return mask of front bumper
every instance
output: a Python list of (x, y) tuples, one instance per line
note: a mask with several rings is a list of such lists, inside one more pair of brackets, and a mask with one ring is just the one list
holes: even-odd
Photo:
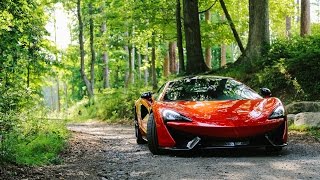
[(286, 146), (287, 138), (287, 121), (284, 119), (277, 123), (273, 123), (268, 126), (264, 125), (263, 126), (231, 127), (221, 127), (199, 126), (195, 127), (190, 124), (186, 125), (188, 123), (171, 122), (164, 125), (169, 135), (174, 142), (171, 146), (162, 146), (163, 149), (180, 150), (203, 149), (229, 148), (258, 147), (267, 147), (265, 146), (281, 147)]

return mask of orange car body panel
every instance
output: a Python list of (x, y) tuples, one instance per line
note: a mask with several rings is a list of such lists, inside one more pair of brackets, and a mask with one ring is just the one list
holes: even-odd
[[(285, 119), (283, 118), (269, 120), (268, 117), (277, 106), (282, 105), (279, 99), (271, 97), (273, 98), (251, 100), (221, 101), (187, 101), (165, 102), (154, 102), (152, 107), (157, 126), (158, 143), (160, 147), (175, 147), (175, 142), (168, 131), (166, 126), (172, 127), (181, 131), (192, 134), (202, 136), (208, 136), (221, 138), (225, 137), (232, 138), (242, 138), (259, 135), (269, 131), (281, 125)], [(161, 116), (161, 112), (165, 109), (173, 110), (193, 120), (190, 122), (180, 122), (176, 121), (168, 122), (165, 124)], [(284, 140), (286, 141), (287, 137), (286, 133), (284, 133)]]

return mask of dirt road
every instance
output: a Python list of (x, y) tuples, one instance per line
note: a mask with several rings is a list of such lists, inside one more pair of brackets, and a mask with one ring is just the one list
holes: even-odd
[(95, 122), (93, 123), (70, 124), (68, 128), (73, 132), (69, 147), (63, 155), (64, 162), (60, 165), (54, 165), (37, 168), (22, 169), (17, 168), (13, 174), (11, 171), (11, 176), (6, 175), (1, 177), (12, 179), (98, 179), (102, 180), (109, 179), (219, 179), (283, 179), (320, 179), (320, 142), (311, 137), (306, 136), (298, 133), (290, 133), (290, 139), (289, 144), (280, 155), (267, 155), (263, 149), (245, 150), (229, 150), (201, 151), (189, 153), (155, 156), (150, 153), (146, 145), (136, 145), (135, 140), (133, 127), (120, 125), (110, 125)]

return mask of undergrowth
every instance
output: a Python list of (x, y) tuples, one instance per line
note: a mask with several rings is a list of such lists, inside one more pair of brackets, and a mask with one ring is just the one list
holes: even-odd
[(310, 127), (304, 125), (298, 126), (293, 124), (291, 125), (290, 125), (288, 129), (292, 131), (304, 132), (314, 137), (318, 140), (320, 141), (320, 128)]
[(266, 58), (258, 59), (252, 64), (245, 62), (230, 64), (225, 68), (218, 70), (212, 73), (224, 76), (229, 76), (243, 82), (256, 90), (262, 87), (266, 87), (270, 88), (274, 96), (276, 96), (286, 102), (308, 100), (320, 100), (320, 73), (319, 69), (320, 65), (320, 36), (310, 36), (305, 38), (295, 37), (289, 40), (278, 40), (274, 41)]
[(59, 154), (65, 147), (68, 134), (64, 120), (55, 121), (44, 118), (47, 113), (40, 101), (40, 97), (36, 94), (22, 89), (16, 88), (11, 91), (0, 85), (0, 160), (0, 164), (6, 162), (23, 165), (41, 165), (60, 162)]
[(131, 87), (127, 89), (122, 88), (118, 89), (112, 88), (106, 89), (102, 92), (96, 95), (95, 99), (93, 104), (86, 103), (74, 110), (73, 115), (74, 113), (74, 119), (82, 120), (91, 119), (95, 119), (107, 121), (111, 123), (125, 123), (130, 122), (134, 117), (134, 105), (135, 101), (139, 98), (142, 92), (148, 91), (148, 87), (140, 88), (135, 87)]

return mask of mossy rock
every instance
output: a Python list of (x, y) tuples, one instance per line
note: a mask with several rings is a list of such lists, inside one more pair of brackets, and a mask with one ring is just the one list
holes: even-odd
[(286, 106), (287, 113), (290, 114), (297, 114), (303, 112), (320, 112), (320, 102), (306, 101), (303, 101), (299, 102), (294, 102)]

